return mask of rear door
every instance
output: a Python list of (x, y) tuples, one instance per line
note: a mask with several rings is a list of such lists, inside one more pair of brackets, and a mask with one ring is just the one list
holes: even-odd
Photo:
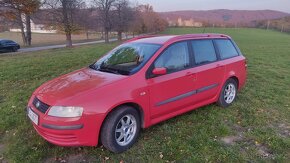
[(209, 39), (204, 39), (202, 40), (193, 40), (191, 41), (191, 45), (193, 50), (195, 66), (196, 80), (197, 80), (195, 85), (196, 93), (197, 91), (195, 98), (196, 103), (200, 103), (203, 102), (208, 103), (205, 101), (211, 100), (216, 97), (219, 93), (219, 89), (222, 85), (223, 83), (222, 82), (224, 77), (225, 69), (225, 65), (220, 61), (219, 60), (219, 56), (217, 55), (217, 51), (215, 48), (213, 40)]
[(195, 74), (190, 73), (190, 68), (192, 65), (191, 58), (189, 54), (188, 44), (187, 40), (183, 42), (179, 42), (172, 45), (168, 48), (157, 58), (153, 64), (154, 68), (163, 67), (167, 69), (167, 74), (160, 76), (154, 76), (147, 80), (149, 88), (150, 94), (151, 116), (152, 119), (160, 117), (164, 115), (169, 114), (179, 109), (186, 107), (192, 103), (192, 95), (194, 87), (195, 79)]

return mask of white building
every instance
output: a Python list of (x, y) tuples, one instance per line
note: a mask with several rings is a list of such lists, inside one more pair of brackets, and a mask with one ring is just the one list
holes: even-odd
[[(33, 22), (35, 21), (31, 20), (31, 32), (34, 33), (56, 33), (57, 31), (52, 29), (48, 29), (44, 24), (39, 24), (41, 23), (37, 24)], [(15, 28), (10, 28), (10, 31), (13, 32), (21, 32), (21, 29)], [(25, 17), (26, 16), (22, 15), (22, 21), (25, 22)], [(26, 32), (26, 25), (24, 22), (23, 26), (24, 24), (24, 29)]]

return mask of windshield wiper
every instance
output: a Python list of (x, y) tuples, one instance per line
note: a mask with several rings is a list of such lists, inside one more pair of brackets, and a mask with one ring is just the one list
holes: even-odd
[(129, 75), (129, 73), (125, 71), (117, 69), (111, 68), (112, 67), (101, 66), (97, 66), (94, 64), (90, 65), (89, 68), (91, 68), (91, 69), (103, 72), (105, 72), (121, 75)]
[(94, 69), (92, 70), (97, 70), (95, 66), (95, 64), (91, 64), (90, 66), (89, 64), (89, 68)]
[(112, 73), (115, 74), (122, 75), (119, 71), (111, 68), (105, 67), (101, 67), (97, 69), (96, 70), (104, 72)]

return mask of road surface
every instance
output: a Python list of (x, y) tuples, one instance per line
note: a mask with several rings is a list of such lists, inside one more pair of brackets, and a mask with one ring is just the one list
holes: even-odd
[[(62, 45), (58, 45), (46, 46), (38, 47), (26, 48), (22, 48), (17, 51), (19, 52), (31, 52), (43, 50), (54, 49), (60, 48), (64, 48), (67, 46), (64, 44)], [(97, 41), (88, 42), (80, 43), (76, 43), (72, 45), (74, 46), (78, 46), (85, 45), (96, 44), (103, 43), (106, 41), (104, 40), (101, 40)], [(114, 38), (109, 40), (110, 42), (117, 41), (117, 40), (118, 39)], [(132, 38), (132, 36), (128, 36), (127, 38)]]

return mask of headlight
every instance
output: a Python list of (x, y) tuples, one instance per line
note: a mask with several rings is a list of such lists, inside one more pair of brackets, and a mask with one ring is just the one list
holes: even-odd
[(83, 110), (83, 108), (81, 107), (70, 107), (56, 106), (52, 106), (49, 111), (48, 114), (49, 116), (62, 117), (67, 118), (78, 117), (82, 116)]

